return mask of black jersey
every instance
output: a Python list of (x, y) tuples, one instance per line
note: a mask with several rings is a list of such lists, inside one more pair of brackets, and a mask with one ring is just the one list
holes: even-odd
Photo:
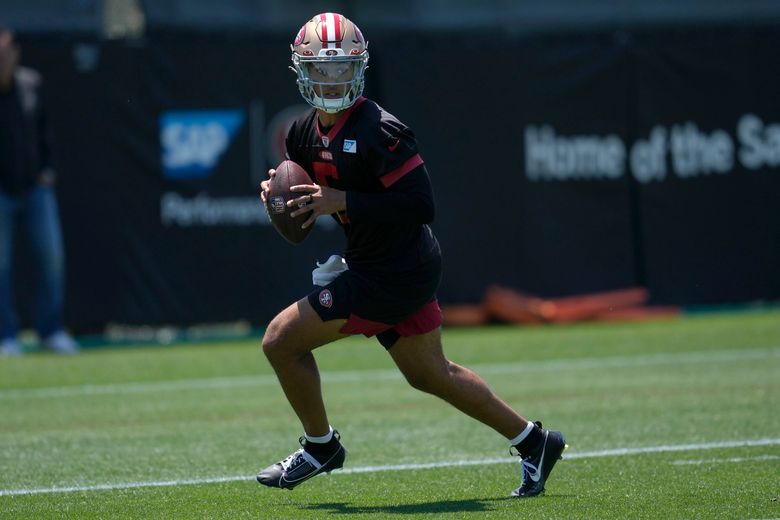
[(361, 97), (346, 112), (335, 125), (324, 132), (319, 126), (316, 110), (311, 111), (294, 122), (287, 136), (286, 145), (288, 157), (302, 166), (316, 183), (347, 192), (347, 210), (333, 216), (344, 229), (347, 240), (344, 256), (351, 270), (367, 273), (402, 273), (421, 268), (440, 256), (438, 242), (427, 224), (433, 220), (434, 204), (430, 182), (413, 133), (409, 128), (372, 101)]

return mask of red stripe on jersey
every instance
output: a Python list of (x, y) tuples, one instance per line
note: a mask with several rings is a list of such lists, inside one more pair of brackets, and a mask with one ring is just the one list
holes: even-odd
[(422, 157), (418, 154), (417, 154), (406, 161), (398, 168), (382, 176), (380, 179), (384, 187), (389, 187), (411, 171), (424, 163)]
[[(354, 109), (364, 102), (366, 98), (362, 96), (357, 99), (353, 105), (349, 107), (335, 125), (328, 131), (327, 136), (330, 143), (334, 142), (335, 137), (347, 121)], [(319, 122), (319, 116), (317, 116), (317, 122), (316, 129), (320, 138), (322, 138), (322, 134)]]
[(336, 48), (341, 48), (342, 44), (341, 28), (340, 24), (340, 20), (341, 16), (339, 14), (333, 13), (334, 23), (334, 29), (335, 35), (334, 39), (336, 40)]

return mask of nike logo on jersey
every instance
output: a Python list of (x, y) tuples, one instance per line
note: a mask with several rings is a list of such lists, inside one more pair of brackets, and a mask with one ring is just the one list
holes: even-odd
[(390, 152), (394, 152), (398, 146), (400, 142), (400, 138), (396, 138), (395, 142), (387, 147)]
[(351, 153), (355, 154), (357, 150), (356, 145), (356, 141), (354, 140), (345, 139), (343, 145), (343, 151), (347, 153)]

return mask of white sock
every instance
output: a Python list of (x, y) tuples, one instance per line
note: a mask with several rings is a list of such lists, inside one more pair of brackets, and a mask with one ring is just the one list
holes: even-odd
[(305, 433), (305, 438), (307, 442), (318, 443), (323, 444), (329, 442), (333, 437), (334, 429), (329, 425), (329, 431), (326, 435), (320, 436), (311, 436)]
[(535, 424), (529, 421), (525, 429), (519, 434), (514, 438), (510, 440), (510, 445), (515, 446), (524, 440), (531, 432), (534, 428)]

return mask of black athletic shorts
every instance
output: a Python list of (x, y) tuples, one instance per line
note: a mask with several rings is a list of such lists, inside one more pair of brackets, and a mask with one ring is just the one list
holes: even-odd
[(436, 257), (412, 272), (375, 275), (363, 273), (351, 269), (344, 272), (330, 284), (316, 288), (307, 296), (309, 302), (322, 320), (347, 319), (346, 323), (340, 331), (347, 334), (362, 334), (368, 337), (375, 336), (385, 348), (390, 348), (399, 338), (427, 333), (439, 327), (442, 322), (442, 314), (435, 295), (441, 278), (441, 257)]

